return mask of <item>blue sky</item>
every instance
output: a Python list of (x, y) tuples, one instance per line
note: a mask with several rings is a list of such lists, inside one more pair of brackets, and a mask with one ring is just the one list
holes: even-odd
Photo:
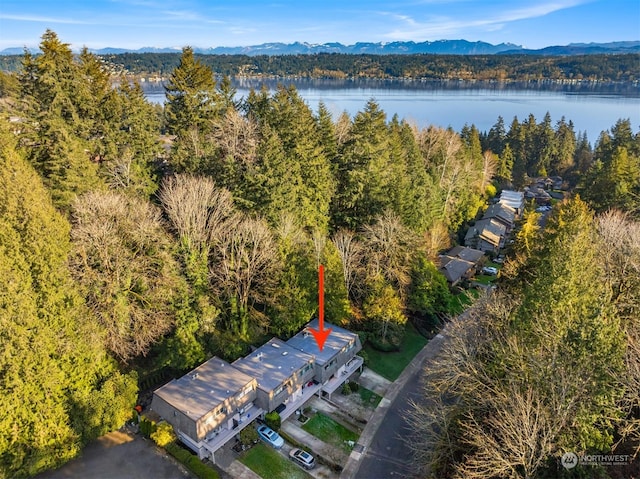
[(640, 0), (404, 0), (391, 2), (376, 0), (277, 0), (273, 2), (254, 0), (0, 0), (0, 48), (37, 46), (44, 31), (49, 28), (74, 48), (85, 46), (92, 48), (117, 47), (123, 48), (192, 46), (197, 47), (242, 46), (273, 42), (290, 43), (296, 41), (315, 43), (338, 42), (345, 44), (360, 42), (420, 41), (447, 39), (479, 40), (494, 43), (509, 42), (532, 48), (581, 42), (602, 42), (626, 40), (640, 40)]

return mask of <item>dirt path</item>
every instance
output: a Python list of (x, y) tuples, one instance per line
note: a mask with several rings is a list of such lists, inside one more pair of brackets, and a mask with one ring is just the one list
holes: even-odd
[(66, 464), (59, 469), (38, 475), (35, 479), (190, 479), (195, 478), (183, 466), (178, 464), (159, 449), (150, 441), (128, 433), (117, 431), (103, 436), (87, 446), (82, 452), (82, 456)]

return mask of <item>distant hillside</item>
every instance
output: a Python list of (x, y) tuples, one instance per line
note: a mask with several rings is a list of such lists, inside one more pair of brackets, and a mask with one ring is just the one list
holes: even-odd
[[(195, 53), (214, 55), (244, 55), (251, 56), (266, 55), (270, 56), (283, 55), (328, 53), (389, 55), (394, 54), (431, 54), (464, 55), (525, 54), (538, 55), (580, 55), (610, 53), (640, 53), (640, 41), (626, 41), (598, 44), (572, 44), (565, 46), (551, 46), (537, 50), (529, 50), (511, 43), (503, 43), (496, 45), (480, 41), (472, 42), (465, 40), (440, 40), (436, 41), (414, 42), (410, 41), (385, 43), (361, 42), (350, 45), (335, 43), (314, 44), (301, 42), (289, 43), (265, 43), (260, 45), (229, 47), (201, 48), (194, 47)], [(131, 53), (176, 53), (182, 50), (176, 47), (172, 48), (145, 47), (137, 50), (114, 48), (95, 49), (90, 51), (100, 55)], [(0, 51), (0, 55), (22, 55), (25, 48), (8, 48)], [(38, 49), (30, 49), (35, 54)]]
[(564, 46), (551, 46), (536, 50), (524, 49), (520, 48), (501, 52), (501, 54), (524, 54), (537, 55), (556, 56), (579, 55), (614, 54), (640, 53), (640, 41), (628, 41), (626, 42), (616, 42), (601, 44), (591, 43), (587, 44), (581, 43), (571, 44)]

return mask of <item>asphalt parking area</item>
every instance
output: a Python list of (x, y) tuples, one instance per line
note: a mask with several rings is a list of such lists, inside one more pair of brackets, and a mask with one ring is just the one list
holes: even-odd
[(57, 470), (45, 472), (35, 477), (37, 479), (181, 479), (195, 479), (195, 477), (165, 453), (158, 449), (153, 442), (123, 431), (115, 431), (99, 438), (84, 449), (81, 457), (74, 459)]

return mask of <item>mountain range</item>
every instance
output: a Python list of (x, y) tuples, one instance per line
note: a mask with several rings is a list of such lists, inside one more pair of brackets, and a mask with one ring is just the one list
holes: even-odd
[[(314, 44), (301, 42), (289, 43), (267, 43), (250, 46), (199, 48), (194, 47), (194, 51), (201, 54), (256, 55), (281, 55), (330, 53), (353, 54), (448, 54), (471, 55), (516, 54), (547, 55), (576, 55), (599, 54), (640, 53), (640, 41), (625, 41), (605, 43), (574, 43), (564, 46), (551, 46), (534, 50), (510, 43), (502, 43), (495, 45), (481, 41), (473, 42), (465, 40), (440, 40), (436, 41), (415, 42), (411, 41), (382, 43), (361, 42), (350, 45), (335, 43)], [(89, 49), (94, 53), (100, 55), (130, 53), (180, 53), (181, 47), (166, 48), (144, 47), (136, 50), (117, 48)], [(7, 48), (0, 51), (0, 55), (20, 55), (24, 53), (24, 48)], [(32, 53), (38, 53), (38, 49), (31, 49)]]

